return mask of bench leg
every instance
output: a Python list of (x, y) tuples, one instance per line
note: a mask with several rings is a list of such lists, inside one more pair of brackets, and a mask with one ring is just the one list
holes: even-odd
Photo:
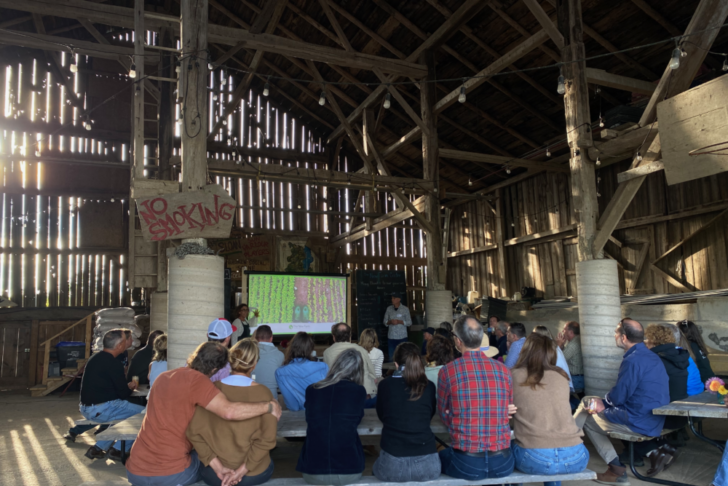
[(642, 481), (669, 486), (692, 486), (688, 484), (666, 480), (659, 479), (652, 477), (647, 477), (640, 474), (637, 470), (634, 465), (634, 442), (629, 442), (630, 468), (634, 476), (638, 479)]
[(697, 430), (694, 423), (692, 417), (688, 417), (688, 421), (691, 429), (695, 436), (704, 441), (714, 446), (719, 449), (722, 453), (724, 450), (724, 445), (716, 441), (710, 439), (703, 435), (702, 430), (702, 421), (699, 425), (699, 427)]
[(121, 461), (125, 466), (126, 461), (125, 442), (125, 440), (121, 440)]

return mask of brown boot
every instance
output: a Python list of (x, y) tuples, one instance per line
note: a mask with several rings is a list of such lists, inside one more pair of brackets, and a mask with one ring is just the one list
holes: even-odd
[(605, 473), (597, 474), (597, 478), (595, 481), (599, 483), (611, 485), (626, 486), (630, 486), (630, 483), (626, 473), (626, 467), (622, 466), (617, 466), (610, 464), (607, 471)]

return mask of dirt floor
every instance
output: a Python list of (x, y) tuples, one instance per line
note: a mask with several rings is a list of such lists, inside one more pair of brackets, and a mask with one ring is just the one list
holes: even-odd
[[(79, 437), (75, 443), (68, 443), (62, 437), (74, 420), (82, 418), (78, 410), (78, 393), (70, 393), (61, 398), (57, 395), (32, 399), (27, 391), (0, 391), (0, 485), (57, 486), (78, 486), (81, 482), (105, 479), (122, 479), (126, 477), (123, 465), (110, 460), (90, 461), (84, 457), (85, 450), (94, 443), (92, 431)], [(697, 486), (709, 486), (721, 457), (718, 449), (702, 442), (691, 435), (688, 445), (680, 449), (681, 453), (675, 466), (658, 477)], [(278, 446), (271, 454), (275, 464), (274, 477), (298, 477), (295, 468), (302, 443), (279, 440)], [(711, 437), (724, 440), (728, 437), (728, 421), (706, 420), (704, 427), (705, 434)], [(607, 468), (586, 440), (592, 456), (588, 468), (597, 471), (602, 471)], [(368, 456), (365, 474), (370, 476), (375, 457)], [(592, 481), (565, 483), (571, 486), (595, 485)], [(647, 484), (630, 477), (633, 486), (641, 486)], [(371, 437), (366, 442), (377, 444), (378, 438)], [(621, 444), (617, 444), (617, 450), (621, 452)], [(646, 468), (639, 468), (643, 474)]]

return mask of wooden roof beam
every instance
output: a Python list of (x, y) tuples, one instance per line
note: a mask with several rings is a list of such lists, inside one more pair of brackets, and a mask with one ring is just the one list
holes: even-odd
[(565, 46), (564, 37), (559, 31), (557, 27), (543, 9), (538, 1), (539, 0), (523, 0), (523, 1), (539, 23), (543, 29), (547, 31), (552, 41), (556, 44), (557, 48), (561, 49)]
[(653, 94), (656, 88), (655, 84), (645, 81), (637, 79), (609, 73), (604, 70), (592, 68), (586, 68), (587, 81), (591, 84), (608, 87), (649, 96)]
[(504, 166), (523, 167), (528, 168), (545, 169), (553, 172), (570, 173), (569, 167), (565, 165), (539, 162), (533, 160), (500, 156), (441, 148), (438, 153), (441, 157), (474, 162), (493, 164)]

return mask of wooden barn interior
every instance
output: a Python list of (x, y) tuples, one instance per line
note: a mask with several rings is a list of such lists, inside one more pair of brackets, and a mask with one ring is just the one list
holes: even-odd
[[(286, 270), (279, 251), (290, 241), (304, 241), (315, 258), (315, 272), (354, 273), (361, 270), (404, 270), (407, 301), (418, 324), (425, 324), (428, 291), (450, 291), (465, 304), (503, 298), (525, 317), (532, 304), (579, 302), (577, 263), (608, 258), (616, 262), (619, 293), (624, 298), (655, 296), (672, 303), (695, 305), (701, 295), (720, 296), (728, 294), (727, 236), (728, 182), (725, 142), (728, 35), (726, 1), (711, 0), (269, 0), (24, 0), (1, 0), (0, 153), (2, 176), (0, 207), (0, 282), (3, 353), (1, 386), (32, 387), (47, 378), (47, 350), (60, 340), (89, 341), (88, 314), (103, 307), (133, 306), (145, 313), (155, 293), (168, 291), (167, 257), (181, 239), (145, 240), (135, 200), (218, 185), (236, 202), (230, 236), (206, 240), (209, 247), (227, 257), (232, 301), (236, 293), (245, 295), (244, 270)], [(357, 328), (356, 287), (352, 280), (351, 324)], [(672, 112), (657, 116), (674, 97)], [(691, 108), (690, 123), (679, 117)]]
[[(627, 314), (645, 324), (691, 320), (700, 326), (716, 374), (728, 374), (728, 0), (0, 0), (0, 397), (15, 393), (1, 408), (46, 421), (49, 429), (0, 427), (0, 484), (79, 484), (85, 480), (126, 478), (122, 465), (92, 469), (83, 458), (83, 450), (66, 447), (61, 435), (77, 413), (79, 376), (94, 347), (96, 311), (130, 306), (142, 328), (141, 344), (155, 327), (172, 333), (193, 311), (179, 303), (182, 294), (215, 304), (196, 313), (202, 341), (211, 318), (236, 319), (232, 309), (248, 300), (248, 271), (348, 275), (346, 320), (357, 335), (370, 326), (387, 339), (378, 309), (368, 314), (360, 276), (400, 274), (403, 299), (414, 318), (409, 340), (422, 343), (422, 331), (465, 313), (532, 325), (544, 324), (555, 334), (568, 321), (581, 321), (587, 391), (602, 395), (614, 382), (622, 355), (612, 340), (614, 326)], [(173, 273), (172, 266), (199, 258), (217, 259), (222, 267), (208, 295), (207, 283)], [(704, 445), (690, 453), (708, 465), (701, 472), (676, 466), (670, 477), (707, 484), (715, 471), (716, 451)], [(215, 198), (214, 211), (183, 210), (163, 218), (169, 201), (192, 201), (198, 197)], [(59, 366), (57, 344), (81, 343), (79, 360)], [(290, 451), (298, 445), (280, 443), (276, 464)], [(31, 459), (16, 453), (25, 442), (33, 451)], [(324, 335), (316, 337), (318, 350), (331, 343)], [(44, 443), (36, 448), (34, 429)]]

